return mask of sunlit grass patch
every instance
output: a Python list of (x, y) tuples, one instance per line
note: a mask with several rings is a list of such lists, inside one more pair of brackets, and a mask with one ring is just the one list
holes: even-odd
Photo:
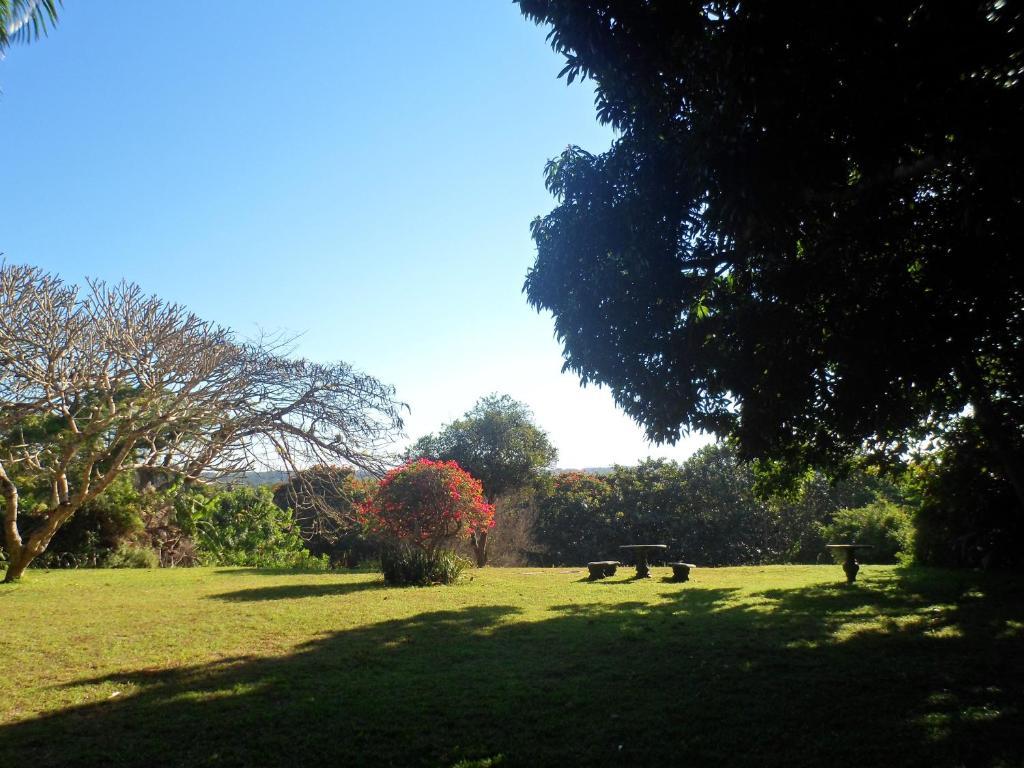
[(726, 762), (732, 765), (805, 765), (848, 761), (886, 765), (1020, 763), (1024, 605), (1015, 578), (868, 566), (850, 587), (837, 566), (699, 569), (689, 583), (670, 583), (668, 569), (653, 569), (653, 579), (635, 581), (625, 568), (614, 578), (591, 583), (578, 569), (482, 569), (457, 586), (389, 589), (375, 573), (296, 574), (238, 569), (137, 572), (35, 572), (23, 583), (0, 592), (5, 627), (0, 702), (0, 761), (48, 765), (255, 765), (329, 762), (346, 765), (634, 765)]

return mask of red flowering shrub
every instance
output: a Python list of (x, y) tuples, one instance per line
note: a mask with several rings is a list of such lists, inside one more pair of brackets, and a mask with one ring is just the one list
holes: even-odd
[(481, 483), (453, 461), (437, 461), (419, 459), (392, 470), (384, 477), (376, 491), (362, 507), (363, 521), (375, 532), (429, 549), (448, 539), (485, 531), (494, 525), (494, 506), (484, 500)]

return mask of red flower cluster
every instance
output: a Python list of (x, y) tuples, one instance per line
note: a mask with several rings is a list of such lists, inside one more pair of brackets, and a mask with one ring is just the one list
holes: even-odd
[(435, 461), (419, 459), (392, 470), (384, 477), (376, 491), (361, 508), (361, 516), (365, 524), (373, 531), (421, 545), (432, 545), (443, 540), (484, 531), (494, 525), (494, 506), (484, 501), (482, 484), (453, 461)]

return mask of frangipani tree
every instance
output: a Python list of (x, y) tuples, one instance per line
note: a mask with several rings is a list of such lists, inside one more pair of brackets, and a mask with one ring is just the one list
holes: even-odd
[[(326, 365), (286, 358), (274, 344), (240, 342), (229, 330), (204, 321), (180, 306), (147, 295), (135, 284), (91, 282), (86, 292), (34, 267), (0, 265), (0, 496), (3, 500), (4, 544), (9, 560), (5, 581), (16, 580), (47, 545), (60, 526), (124, 472), (135, 471), (149, 477), (175, 477), (194, 482), (265, 466), (284, 466), (292, 470), (311, 465), (343, 462), (381, 475), (392, 459), (383, 452), (403, 427), (393, 389), (343, 363)], [(43, 521), (29, 532), (19, 528), (19, 485), (49, 488), (49, 501), (33, 512)]]

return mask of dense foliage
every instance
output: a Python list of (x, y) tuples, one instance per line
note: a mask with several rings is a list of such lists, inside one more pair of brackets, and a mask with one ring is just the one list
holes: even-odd
[[(862, 470), (834, 483), (818, 474), (808, 473), (789, 496), (761, 497), (753, 468), (739, 461), (734, 450), (723, 444), (702, 449), (682, 464), (661, 460), (648, 460), (634, 467), (617, 467), (607, 476), (573, 473), (556, 476), (538, 498), (538, 517), (535, 531), (539, 552), (536, 559), (543, 564), (578, 565), (594, 559), (617, 558), (622, 544), (659, 543), (670, 545), (666, 557), (680, 557), (704, 565), (739, 565), (796, 562), (821, 562), (828, 558), (824, 544), (836, 541), (833, 536), (867, 536), (872, 544), (877, 540), (884, 561), (896, 552), (881, 545), (898, 540), (899, 551), (909, 551), (910, 542), (907, 530), (884, 522), (859, 528), (841, 525), (864, 516), (863, 511), (844, 512), (845, 508), (876, 504), (889, 511), (892, 500), (901, 498), (901, 489), (870, 471)], [(842, 538), (836, 543), (848, 543), (850, 538)]]
[(775, 539), (773, 521), (770, 508), (756, 499), (753, 492), (754, 481), (750, 468), (739, 463), (734, 452), (723, 445), (703, 449), (681, 465), (665, 461), (644, 461), (634, 468), (617, 468), (610, 477), (616, 492), (614, 501), (622, 515), (621, 534), (627, 543), (668, 543), (671, 551), (697, 562), (710, 565), (770, 562), (777, 556), (780, 545)]
[(542, 550), (541, 559), (554, 564), (580, 564), (599, 557), (618, 536), (617, 516), (611, 504), (612, 486), (604, 477), (588, 473), (572, 472), (557, 475), (540, 496), (535, 531), (537, 541)]
[(299, 472), (274, 489), (274, 501), (281, 509), (290, 509), (305, 545), (314, 557), (327, 556), (332, 564), (355, 567), (365, 560), (375, 557), (379, 549), (378, 543), (367, 532), (359, 517), (359, 509), (369, 498), (375, 488), (375, 480), (358, 478), (352, 468), (320, 466)]
[[(961, 494), (948, 450), (916, 465), (910, 482), (895, 483), (866, 466), (836, 481), (807, 471), (789, 494), (763, 496), (757, 473), (724, 444), (703, 449), (682, 464), (653, 459), (632, 467), (617, 467), (603, 475), (578, 472), (543, 474), (527, 489), (503, 498), (506, 509), (491, 538), (501, 564), (579, 565), (595, 558), (619, 558), (622, 543), (668, 543), (668, 557), (681, 557), (705, 565), (827, 562), (826, 543), (868, 542), (876, 548), (861, 555), (864, 562), (904, 561), (912, 551), (919, 563), (1011, 565), (1013, 532), (1004, 518), (991, 514), (998, 496), (984, 495), (1007, 487), (996, 483)], [(140, 567), (159, 562), (164, 565), (207, 564), (313, 568), (380, 560), (389, 581), (407, 573), (410, 583), (447, 583), (458, 560), (434, 554), (467, 547), (471, 524), (490, 526), (478, 483), (460, 470), (453, 495), (449, 463), (424, 460), (394, 471), (383, 495), (374, 493), (374, 484), (345, 471), (310, 470), (302, 485), (296, 479), (275, 489), (225, 486), (144, 488), (120, 479), (65, 530), (41, 565)], [(304, 513), (293, 514), (285, 504), (289, 492), (308, 504)], [(382, 517), (373, 507), (386, 497), (393, 503)], [(355, 511), (348, 498), (365, 498)], [(463, 502), (477, 509), (466, 516)]]
[[(830, 523), (821, 526), (823, 540), (839, 543), (855, 543), (869, 545), (872, 549), (858, 551), (856, 558), (863, 562), (892, 563), (912, 560), (914, 531), (912, 516), (909, 509), (889, 501), (880, 500), (862, 507), (840, 509), (833, 517)], [(835, 553), (837, 559), (846, 556)]]
[[(454, 461), (481, 481), (487, 502), (493, 505), (501, 497), (528, 487), (536, 478), (540, 470), (554, 465), (558, 452), (549, 441), (545, 432), (535, 424), (532, 412), (526, 405), (506, 395), (493, 394), (482, 398), (462, 418), (444, 426), (438, 434), (421, 437), (408, 451), (409, 458), (425, 457), (433, 459)], [(488, 555), (488, 530), (474, 532), (472, 541), (478, 566), (485, 566)]]
[[(51, 543), (49, 556), (44, 556), (41, 565), (71, 565), (102, 564), (114, 550), (122, 546), (143, 541), (145, 524), (150, 511), (158, 501), (155, 494), (141, 491), (130, 476), (121, 476), (101, 494), (88, 502), (68, 524), (57, 531)], [(44, 504), (32, 490), (22, 498), (26, 529), (30, 530), (42, 523), (32, 512)]]
[(182, 497), (178, 503), (182, 528), (194, 539), (201, 564), (274, 568), (303, 568), (322, 569), (326, 567), (326, 559), (315, 557), (307, 551), (289, 510), (283, 510), (274, 503), (271, 491), (265, 487), (242, 487), (231, 489), (199, 489)]
[(917, 438), (973, 406), (982, 436), (1024, 505), (1024, 269), (1019, 253), (1024, 236), (1024, 93), (1024, 7), (1010, 2), (934, 3), (904, 0), (830, 4), (811, 2), (635, 2), (631, 0), (517, 0), (527, 17), (551, 27), (550, 41), (566, 60), (563, 75), (593, 80), (599, 118), (616, 129), (616, 139), (603, 155), (570, 147), (547, 167), (547, 186), (560, 203), (532, 225), (538, 257), (525, 282), (530, 303), (553, 314), (567, 365), (585, 381), (608, 385), (619, 404), (657, 440), (673, 441), (690, 428), (735, 438), (744, 456), (772, 456), (799, 473), (809, 465), (834, 466), (866, 448), (881, 458), (901, 457)]
[(1020, 504), (1006, 478), (1005, 467), (981, 433), (974, 419), (965, 417), (944, 432), (938, 449), (923, 456), (913, 468), (914, 483), (919, 496), (917, 502), (915, 552), (918, 561), (943, 566), (992, 567), (1023, 567), (1024, 559), (1020, 544), (1024, 539), (1024, 515)]
[[(847, 539), (841, 540), (833, 537), (827, 526), (841, 510), (868, 506), (877, 502), (908, 503), (907, 492), (902, 476), (889, 477), (880, 475), (873, 467), (855, 466), (842, 478), (830, 478), (818, 472), (808, 471), (798, 478), (792, 490), (785, 493), (768, 493), (760, 476), (755, 481), (755, 492), (774, 509), (781, 546), (778, 562), (795, 563), (819, 562), (823, 557), (826, 543), (854, 543)], [(771, 488), (770, 479), (766, 488)]]
[[(186, 566), (195, 564), (322, 568), (327, 561), (317, 553), (310, 553), (290, 510), (275, 506), (269, 488), (171, 485), (159, 488), (141, 484), (137, 478), (124, 475), (84, 506), (68, 525), (57, 532), (50, 550), (38, 562), (45, 567), (123, 567)], [(26, 514), (26, 525), (33, 525), (32, 513)]]
[(480, 482), (453, 461), (435, 461), (418, 458), (388, 472), (361, 510), (364, 522), (372, 531), (393, 541), (405, 542), (430, 551), (447, 546), (457, 537), (468, 536), (486, 531), (493, 525), (494, 506), (485, 501)]

